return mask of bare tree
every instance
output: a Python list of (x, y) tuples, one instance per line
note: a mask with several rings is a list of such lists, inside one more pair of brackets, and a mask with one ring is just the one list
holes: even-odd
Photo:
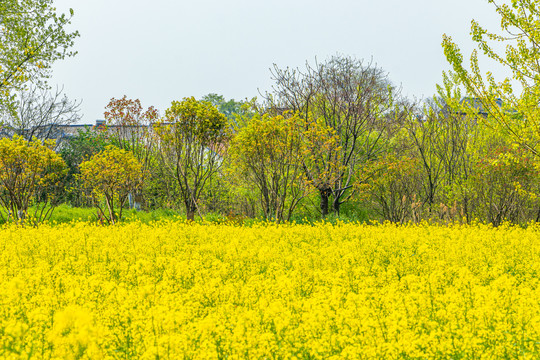
[(323, 216), (328, 215), (329, 199), (333, 196), (333, 209), (339, 215), (340, 206), (350, 198), (354, 191), (354, 182), (357, 177), (358, 166), (363, 162), (374, 157), (382, 140), (388, 137), (382, 136), (388, 128), (385, 123), (389, 114), (401, 114), (393, 109), (396, 90), (390, 83), (385, 72), (371, 63), (366, 63), (351, 57), (335, 56), (323, 63), (316, 63), (312, 67), (308, 62), (304, 71), (289, 68), (281, 69), (275, 65), (271, 71), (275, 83), (272, 92), (264, 95), (271, 108), (278, 113), (290, 110), (300, 113), (304, 118), (323, 119), (326, 126), (334, 130), (339, 139), (339, 151), (334, 149), (326, 155), (325, 161), (339, 165), (342, 170), (332, 182), (327, 182), (318, 187), (321, 200), (320, 210)]
[(54, 92), (34, 86), (31, 86), (28, 90), (20, 93), (16, 113), (12, 115), (4, 115), (5, 119), (4, 124), (12, 128), (15, 133), (24, 137), (27, 141), (31, 141), (35, 137), (41, 140), (52, 139), (57, 139), (61, 134), (60, 126), (73, 124), (81, 119), (80, 110), (81, 101), (70, 101), (63, 92), (63, 88), (57, 88)]

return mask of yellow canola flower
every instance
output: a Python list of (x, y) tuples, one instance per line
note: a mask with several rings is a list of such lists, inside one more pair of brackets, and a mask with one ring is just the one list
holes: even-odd
[(136, 222), (105, 228), (80, 222), (67, 225), (26, 228), (8, 225), (0, 230), (0, 359), (220, 359), (261, 359), (265, 358), (304, 359), (386, 359), (497, 358), (540, 359), (540, 227), (534, 225), (524, 228), (505, 225), (498, 228), (482, 225), (433, 226), (425, 224), (398, 226), (389, 223), (381, 225), (344, 224), (289, 225), (259, 224), (248, 227), (224, 224), (208, 225), (178, 222), (160, 222), (147, 225)]

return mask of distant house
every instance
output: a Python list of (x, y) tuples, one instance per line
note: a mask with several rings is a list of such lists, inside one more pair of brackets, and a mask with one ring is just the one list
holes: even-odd
[[(474, 112), (479, 116), (483, 118), (487, 118), (489, 114), (488, 110), (484, 108), (483, 104), (479, 98), (463, 97), (460, 101), (460, 105), (464, 105), (469, 107), (475, 110)], [(438, 111), (444, 115), (450, 115), (450, 114), (454, 115), (463, 116), (470, 115), (470, 113), (460, 109), (456, 110), (450, 107), (450, 106), (446, 104)], [(502, 99), (498, 98), (495, 101), (496, 105), (501, 108), (503, 107), (503, 103)], [(424, 119), (418, 119), (421, 121)]]
[[(478, 98), (465, 97), (461, 99), (460, 104), (465, 105), (467, 105), (477, 110), (478, 115), (479, 115), (483, 117), (487, 117), (489, 113), (488, 112), (484, 107), (483, 103), (481, 102), (479, 98)], [(495, 101), (498, 107), (501, 108), (503, 105), (502, 99), (498, 98)], [(465, 115), (464, 112), (463, 115)]]
[(19, 129), (4, 125), (0, 127), (0, 138), (12, 138), (16, 133), (28, 139), (34, 138), (43, 139), (52, 139), (56, 140), (58, 145), (65, 140), (75, 136), (81, 131), (88, 127), (92, 128), (94, 125), (46, 125), (38, 126), (28, 129)]
[[(56, 140), (56, 150), (60, 150), (65, 143), (87, 129), (94, 131), (104, 132), (108, 135), (113, 136), (119, 139), (129, 141), (133, 139), (143, 139), (150, 133), (154, 132), (154, 125), (108, 125), (105, 120), (97, 119), (94, 124), (55, 125), (50, 125), (38, 126), (31, 129), (17, 129), (7, 126), (0, 126), (0, 138), (5, 137), (11, 138), (15, 134), (20, 134), (29, 139), (33, 137), (40, 139), (52, 139)], [(222, 159), (227, 151), (228, 146), (227, 142), (208, 145), (208, 151), (215, 153)], [(168, 123), (161, 123), (162, 126), (171, 125)]]
[(110, 134), (118, 133), (125, 139), (140, 135), (143, 131), (146, 132), (149, 126), (123, 126), (107, 125), (105, 120), (98, 120), (93, 124), (53, 125), (55, 124), (38, 126), (28, 129), (17, 129), (10, 126), (0, 126), (0, 138), (6, 137), (11, 138), (15, 134), (19, 134), (29, 139), (35, 137), (39, 139), (54, 139), (57, 143), (57, 148), (60, 148), (64, 142), (78, 135), (79, 133), (88, 129), (96, 131), (104, 131)]

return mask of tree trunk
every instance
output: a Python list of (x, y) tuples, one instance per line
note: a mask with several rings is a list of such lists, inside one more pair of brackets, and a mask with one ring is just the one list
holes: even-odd
[(186, 208), (187, 220), (194, 221), (196, 210), (196, 208), (191, 206), (187, 206)]
[(321, 199), (320, 206), (322, 217), (326, 217), (328, 214), (329, 202), (329, 198), (331, 193), (331, 189), (321, 189), (320, 191), (319, 189)]
[(184, 200), (184, 202), (186, 209), (186, 214), (187, 220), (194, 221), (196, 211), (198, 210), (197, 203), (193, 194), (189, 192), (186, 192)]
[(336, 197), (333, 202), (333, 208), (334, 212), (338, 217), (340, 214), (340, 208), (341, 204), (340, 199), (339, 197)]

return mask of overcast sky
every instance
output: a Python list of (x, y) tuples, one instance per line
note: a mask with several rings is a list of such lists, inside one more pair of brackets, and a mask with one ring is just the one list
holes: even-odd
[(476, 19), (489, 29), (497, 29), (499, 22), (493, 7), (484, 0), (323, 0), (152, 0), (55, 0), (56, 6), (62, 13), (74, 8), (75, 14), (70, 28), (79, 30), (81, 36), (76, 39), (77, 56), (55, 63), (51, 85), (61, 84), (70, 99), (82, 99), (83, 124), (103, 118), (104, 108), (112, 97), (139, 98), (145, 108), (153, 104), (162, 114), (172, 101), (189, 96), (200, 97), (211, 92), (239, 100), (255, 97), (272, 86), (269, 68), (275, 63), (280, 67), (303, 67), (306, 62), (322, 61), (338, 53), (374, 62), (386, 71), (394, 84), (400, 85), (407, 96), (421, 98), (432, 96), (441, 80), (442, 71), (449, 69), (441, 47), (442, 33), (450, 35), (468, 55), (474, 46), (469, 36), (471, 18)]

